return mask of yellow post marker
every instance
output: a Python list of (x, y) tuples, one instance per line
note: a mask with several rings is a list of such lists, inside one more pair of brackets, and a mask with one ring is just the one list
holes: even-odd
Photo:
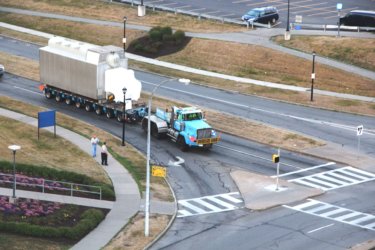
[(166, 169), (165, 167), (157, 166), (152, 166), (152, 176), (159, 177), (166, 177)]

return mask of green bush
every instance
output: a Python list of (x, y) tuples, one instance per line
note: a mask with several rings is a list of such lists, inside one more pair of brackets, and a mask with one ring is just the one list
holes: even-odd
[(172, 35), (173, 32), (172, 31), (171, 27), (165, 26), (166, 27), (162, 27), (161, 26), (160, 31), (164, 37), (165, 34), (166, 35)]
[(158, 30), (153, 30), (149, 32), (149, 36), (151, 40), (151, 41), (155, 42), (163, 40), (162, 39), (162, 33)]
[(169, 42), (174, 40), (172, 35), (168, 34), (164, 34), (162, 40), (166, 42)]
[(177, 44), (181, 44), (185, 38), (185, 32), (181, 30), (177, 30), (173, 35), (173, 38), (176, 43)]
[(0, 221), (0, 231), (11, 233), (24, 235), (36, 237), (51, 238), (64, 238), (73, 240), (77, 240), (83, 237), (97, 226), (104, 218), (104, 214), (101, 210), (95, 209), (88, 209), (82, 214), (81, 219), (74, 227), (53, 227), (47, 226), (33, 225), (26, 223), (6, 222)]

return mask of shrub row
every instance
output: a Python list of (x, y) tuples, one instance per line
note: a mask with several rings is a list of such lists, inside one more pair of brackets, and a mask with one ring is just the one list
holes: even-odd
[(175, 31), (174, 34), (171, 28), (172, 27), (164, 26), (166, 27), (156, 26), (158, 27), (153, 27), (148, 33), (148, 34), (150, 38), (153, 42), (161, 42), (163, 41), (174, 42), (178, 44), (182, 42), (185, 37), (185, 35), (184, 31), (180, 30)]
[[(87, 185), (100, 186), (102, 190), (102, 199), (115, 200), (115, 194), (112, 186), (107, 184), (99, 183), (94, 180), (88, 176), (72, 172), (62, 170), (58, 170), (50, 168), (43, 166), (38, 166), (27, 164), (17, 163), (16, 169), (18, 173), (20, 172), (31, 177), (39, 178), (43, 178), (51, 180), (61, 181)], [(0, 172), (7, 173), (11, 173), (13, 170), (13, 163), (5, 161), (0, 161)]]
[(185, 38), (185, 34), (183, 30), (178, 30), (173, 33), (172, 28), (167, 26), (165, 27), (156, 26), (158, 27), (153, 27), (148, 33), (149, 42), (146, 44), (142, 44), (139, 40), (135, 40), (131, 46), (133, 46), (135, 51), (138, 52), (145, 52), (154, 54), (159, 52), (158, 51), (166, 44), (171, 44), (179, 45), (183, 42)]
[(51, 238), (63, 238), (73, 240), (79, 240), (96, 227), (104, 218), (104, 214), (101, 210), (95, 209), (87, 209), (82, 215), (79, 222), (75, 226), (71, 227), (55, 227), (35, 225), (30, 224), (22, 222), (23, 223), (13, 222), (6, 222), (0, 221), (0, 230), (8, 233), (12, 233), (19, 234), (36, 237)]

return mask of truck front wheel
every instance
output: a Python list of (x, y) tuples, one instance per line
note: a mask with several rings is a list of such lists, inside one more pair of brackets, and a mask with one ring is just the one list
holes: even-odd
[(181, 136), (179, 136), (177, 141), (178, 147), (179, 147), (181, 151), (186, 152), (188, 150), (188, 146), (185, 141), (185, 139)]

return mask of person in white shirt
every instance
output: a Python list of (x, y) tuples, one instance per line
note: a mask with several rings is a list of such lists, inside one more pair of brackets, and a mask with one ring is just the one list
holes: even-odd
[(103, 142), (103, 144), (101, 148), (101, 164), (104, 165), (108, 165), (108, 160), (107, 162), (108, 156), (108, 152), (106, 144), (106, 142)]
[(99, 143), (99, 139), (94, 135), (91, 139), (92, 151), (92, 156), (95, 157), (96, 157), (97, 145)]

